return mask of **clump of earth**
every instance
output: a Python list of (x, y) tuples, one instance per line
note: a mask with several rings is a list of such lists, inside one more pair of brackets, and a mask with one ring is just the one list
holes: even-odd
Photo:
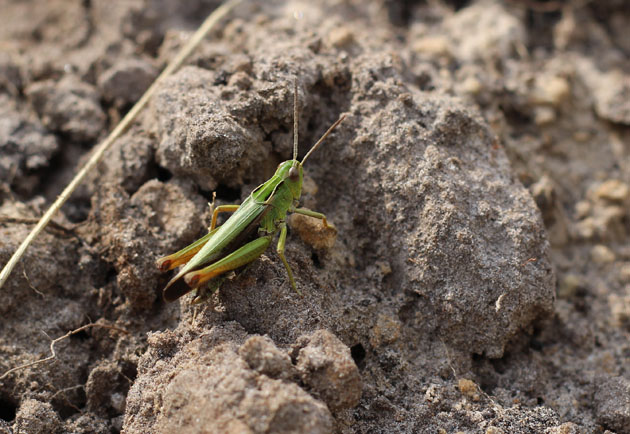
[[(0, 432), (57, 433), (236, 432), (333, 432), (630, 433), (630, 102), (630, 12), (624, 2), (531, 1), (327, 2), (243, 2), (217, 25), (181, 69), (162, 83), (146, 108), (28, 250), (1, 291), (0, 376)], [(0, 262), (2, 266), (80, 166), (134, 104), (218, 2), (58, 0), (44, 3), (17, 1), (3, 4), (0, 23)], [(336, 229), (336, 240), (317, 219), (291, 214), (285, 252), (303, 297), (294, 292), (274, 244), (252, 265), (229, 276), (207, 303), (190, 305), (190, 295), (166, 304), (160, 293), (171, 275), (159, 271), (154, 262), (207, 234), (211, 216), (209, 205), (238, 204), (271, 175), (279, 163), (292, 158), (294, 80), (297, 84), (300, 158), (342, 114), (345, 119), (306, 162), (301, 205), (324, 214)], [(88, 324), (81, 331), (55, 342), (50, 360), (51, 341)]]

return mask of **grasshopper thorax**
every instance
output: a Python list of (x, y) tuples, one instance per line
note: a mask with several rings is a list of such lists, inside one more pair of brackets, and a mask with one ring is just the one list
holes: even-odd
[(274, 176), (277, 176), (289, 189), (294, 199), (299, 199), (301, 195), (303, 176), (303, 170), (302, 165), (299, 161), (293, 160), (288, 160), (279, 164)]

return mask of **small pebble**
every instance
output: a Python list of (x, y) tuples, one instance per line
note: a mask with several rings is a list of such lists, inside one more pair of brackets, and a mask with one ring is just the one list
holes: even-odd
[(546, 106), (540, 106), (535, 108), (534, 113), (534, 119), (535, 123), (539, 126), (547, 125), (553, 123), (556, 119), (556, 114), (554, 109), (550, 107)]
[(478, 385), (473, 381), (468, 379), (463, 378), (458, 380), (458, 387), (461, 393), (469, 399), (476, 401), (480, 401), (479, 389)]
[(337, 231), (332, 222), (328, 221), (328, 226), (324, 226), (322, 220), (312, 217), (295, 213), (289, 216), (288, 221), (289, 227), (297, 232), (300, 238), (305, 242), (314, 248), (320, 250), (331, 249), (334, 245), (337, 235)]
[(335, 27), (328, 35), (328, 40), (331, 45), (337, 48), (346, 48), (354, 42), (354, 34), (349, 28), (345, 27)]
[(401, 330), (401, 323), (394, 317), (386, 315), (379, 315), (376, 323), (370, 332), (370, 343), (373, 348), (379, 348), (380, 346), (394, 342), (400, 338)]
[(451, 53), (449, 43), (447, 38), (443, 36), (429, 36), (422, 38), (415, 41), (412, 46), (413, 50), (419, 53), (423, 53), (429, 55), (439, 57), (450, 57)]
[(482, 89), (482, 84), (477, 78), (473, 77), (467, 77), (463, 82), (461, 86), (462, 91), (468, 94), (472, 95), (476, 95), (480, 93)]
[(597, 188), (595, 192), (595, 196), (600, 199), (616, 202), (622, 202), (626, 200), (630, 199), (630, 188), (627, 184), (615, 179), (611, 179), (604, 182)]
[(535, 102), (542, 104), (549, 104), (555, 107), (560, 106), (564, 100), (566, 100), (570, 94), (570, 87), (569, 83), (565, 78), (557, 76), (551, 77), (544, 77), (539, 80), (537, 84), (537, 89), (534, 96)]
[(552, 428), (546, 431), (549, 434), (579, 434), (581, 431), (575, 423), (570, 422), (566, 422), (559, 426), (555, 427)]
[(591, 211), (591, 203), (585, 200), (583, 200), (578, 202), (575, 205), (575, 213), (577, 218), (580, 219), (584, 218), (584, 217), (588, 216)]
[(609, 304), (612, 318), (612, 323), (616, 326), (620, 327), (627, 323), (630, 319), (630, 295), (623, 296), (619, 296), (616, 294), (611, 294), (608, 299)]
[(545, 84), (544, 88), (551, 102), (555, 105), (559, 105), (565, 99), (570, 95), (570, 87), (569, 83), (565, 78), (561, 77), (554, 77)]
[(352, 408), (358, 405), (362, 392), (362, 383), (359, 371), (351, 355), (351, 350), (333, 334), (326, 330), (319, 330), (309, 335), (304, 335), (297, 341), (297, 360), (296, 367), (300, 374), (302, 380), (311, 390), (315, 391), (331, 410), (336, 411)]
[(376, 261), (375, 264), (379, 268), (381, 272), (384, 276), (388, 275), (392, 273), (392, 269), (390, 264), (386, 261)]
[(237, 87), (242, 90), (246, 90), (250, 88), (252, 81), (248, 74), (242, 71), (237, 71), (230, 77), (228, 81), (228, 85)]
[(594, 263), (599, 264), (606, 264), (611, 263), (615, 261), (615, 254), (611, 249), (604, 245), (599, 244), (594, 246), (591, 250), (590, 254), (592, 259)]
[(630, 283), (630, 263), (626, 262), (620, 267), (619, 274), (619, 279), (621, 283)]
[(558, 298), (565, 299), (571, 298), (576, 292), (579, 287), (582, 286), (582, 280), (579, 275), (571, 274), (567, 274), (562, 278), (558, 287), (557, 292)]

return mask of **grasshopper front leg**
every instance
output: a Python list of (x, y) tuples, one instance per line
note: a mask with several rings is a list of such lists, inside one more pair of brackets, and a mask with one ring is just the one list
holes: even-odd
[(321, 219), (323, 224), (326, 228), (334, 228), (334, 225), (329, 225), (325, 215), (321, 213), (313, 211), (309, 209), (305, 208), (296, 208), (288, 211), (316, 218)]
[(220, 212), (233, 212), (237, 211), (240, 205), (221, 205), (213, 209), (212, 216), (210, 230), (211, 231), (215, 229), (216, 227), (217, 217)]
[(285, 222), (280, 223), (280, 234), (277, 246), (277, 252), (281, 259), (285, 267), (292, 287), (298, 294), (298, 295), (303, 296), (297, 287), (294, 279), (292, 271), (287, 261), (284, 253), (285, 249), (285, 245), (287, 233), (287, 227)]

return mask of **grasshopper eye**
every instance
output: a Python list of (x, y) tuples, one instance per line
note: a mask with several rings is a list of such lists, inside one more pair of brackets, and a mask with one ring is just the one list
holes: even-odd
[(299, 172), (297, 168), (295, 167), (291, 167), (289, 170), (288, 174), (290, 179), (295, 181), (296, 180), (299, 178)]

